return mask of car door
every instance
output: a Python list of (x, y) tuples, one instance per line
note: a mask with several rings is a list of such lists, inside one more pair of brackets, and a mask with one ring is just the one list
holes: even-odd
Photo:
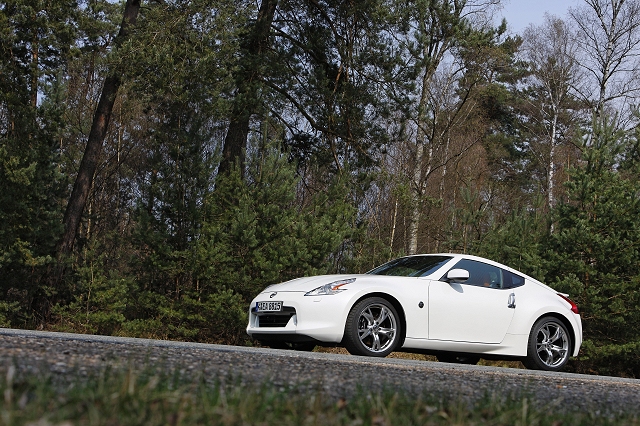
[(446, 282), (444, 277), (440, 280), (431, 282), (429, 288), (429, 339), (451, 341), (485, 343), (500, 343), (504, 338), (512, 320), (516, 306), (515, 302), (517, 289), (505, 285), (504, 271), (500, 268), (473, 260), (463, 259), (450, 269), (466, 269), (469, 273), (469, 279), (461, 283), (452, 283)]

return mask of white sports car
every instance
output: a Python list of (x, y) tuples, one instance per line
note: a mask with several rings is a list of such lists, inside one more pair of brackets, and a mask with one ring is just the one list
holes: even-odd
[(251, 303), (247, 332), (253, 339), (270, 346), (310, 350), (316, 345), (343, 345), (352, 354), (383, 357), (394, 351), (434, 354), (442, 362), (476, 363), (480, 359), (521, 359), (527, 368), (557, 371), (563, 368), (570, 356), (577, 356), (582, 342), (582, 325), (577, 306), (565, 295), (557, 292), (540, 282), (511, 268), (484, 258), (459, 254), (433, 254), (404, 257), (389, 262), (365, 274), (329, 275), (300, 278), (265, 288)]

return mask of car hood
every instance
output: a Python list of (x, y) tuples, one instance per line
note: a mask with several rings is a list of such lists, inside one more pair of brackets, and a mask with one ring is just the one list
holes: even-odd
[(278, 292), (282, 292), (286, 291), (293, 292), (307, 292), (326, 284), (346, 279), (364, 277), (370, 278), (370, 275), (358, 274), (346, 274), (342, 275), (325, 275), (299, 278), (278, 284), (271, 285), (264, 289), (261, 293)]

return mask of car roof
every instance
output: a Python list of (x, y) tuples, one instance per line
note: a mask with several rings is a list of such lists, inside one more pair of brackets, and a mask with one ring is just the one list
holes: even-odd
[(424, 253), (422, 254), (418, 254), (406, 256), (404, 257), (431, 256), (445, 256), (454, 258), (459, 260), (464, 259), (473, 260), (489, 264), (500, 268), (505, 269), (511, 272), (524, 277), (528, 280), (542, 286), (547, 288), (552, 291), (556, 291), (550, 287), (536, 279), (527, 275), (520, 271), (511, 267), (489, 259), (478, 256), (466, 254), (458, 253)]

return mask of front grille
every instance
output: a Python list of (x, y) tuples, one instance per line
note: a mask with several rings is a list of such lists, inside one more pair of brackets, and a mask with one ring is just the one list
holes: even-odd
[(290, 318), (296, 314), (295, 308), (283, 306), (282, 310), (281, 312), (257, 313), (258, 320), (257, 325), (259, 327), (285, 327), (287, 324)]

